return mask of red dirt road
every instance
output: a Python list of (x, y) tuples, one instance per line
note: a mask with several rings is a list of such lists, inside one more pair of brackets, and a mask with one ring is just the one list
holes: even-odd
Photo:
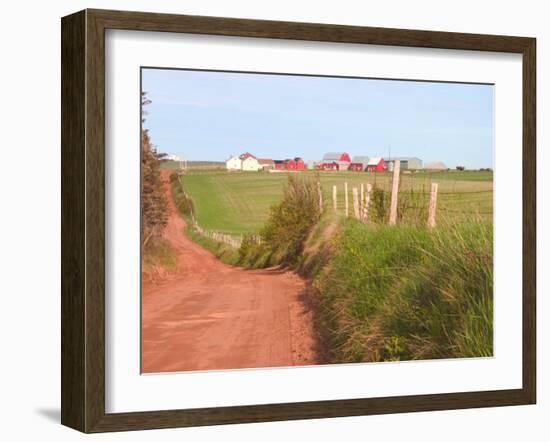
[(304, 281), (293, 272), (275, 269), (252, 271), (224, 264), (209, 252), (190, 240), (184, 234), (185, 222), (174, 205), (166, 171), (163, 175), (169, 202), (170, 219), (164, 234), (176, 251), (178, 262), (178, 272), (166, 275), (154, 282), (144, 282), (142, 289), (142, 373), (305, 365), (317, 364), (312, 314), (301, 301), (306, 286)]

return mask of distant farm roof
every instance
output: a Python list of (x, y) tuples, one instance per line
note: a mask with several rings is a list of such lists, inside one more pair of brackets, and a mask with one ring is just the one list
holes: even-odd
[(445, 170), (448, 168), (447, 167), (443, 162), (439, 161), (434, 161), (436, 162), (432, 162), (425, 164), (424, 168), (430, 170)]
[(270, 165), (274, 164), (274, 161), (271, 159), (258, 159), (259, 164), (266, 165)]
[(245, 158), (251, 157), (255, 159), (257, 158), (252, 154), (248, 152), (246, 152), (242, 154), (238, 157), (242, 160), (247, 159)]
[(367, 156), (354, 156), (352, 160), (352, 163), (368, 163), (369, 159), (369, 157)]
[(328, 152), (323, 156), (323, 160), (330, 160), (328, 161), (335, 160), (340, 160), (341, 156), (347, 153), (343, 152)]
[(379, 164), (382, 159), (382, 157), (372, 157), (374, 158), (370, 158), (368, 164), (369, 165), (375, 166)]
[(419, 160), (420, 162), (420, 158), (416, 157), (390, 157), (392, 158), (387, 157), (383, 160), (387, 162), (389, 161), (393, 161), (396, 160), (402, 161)]

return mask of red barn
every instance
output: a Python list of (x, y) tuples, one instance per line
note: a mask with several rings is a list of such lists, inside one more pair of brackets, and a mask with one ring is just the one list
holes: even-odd
[(339, 164), (333, 161), (334, 162), (328, 162), (324, 161), (318, 165), (318, 168), (324, 170), (339, 170)]
[(329, 152), (324, 155), (323, 158), (318, 166), (319, 169), (328, 170), (347, 170), (351, 162), (350, 156), (345, 152)]
[(370, 159), (367, 165), (367, 171), (372, 172), (380, 172), (387, 171), (387, 163), (380, 157), (375, 157)]
[(277, 160), (273, 160), (273, 165), (274, 169), (279, 170), (305, 170), (305, 164), (302, 158), (297, 157), (293, 159)]
[(348, 170), (361, 172), (367, 170), (367, 166), (369, 161), (369, 157), (367, 156), (354, 156), (351, 163), (349, 166)]
[(285, 162), (285, 168), (288, 170), (295, 170), (296, 168), (296, 161), (292, 159), (286, 159)]

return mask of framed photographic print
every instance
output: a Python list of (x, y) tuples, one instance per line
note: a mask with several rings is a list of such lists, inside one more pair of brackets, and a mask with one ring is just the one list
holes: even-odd
[(84, 433), (527, 404), (536, 401), (535, 289), (536, 271), (535, 38), (97, 10), (87, 10), (62, 18), (62, 423)]

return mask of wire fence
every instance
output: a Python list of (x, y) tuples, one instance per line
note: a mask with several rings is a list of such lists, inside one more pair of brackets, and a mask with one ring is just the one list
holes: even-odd
[[(442, 221), (449, 222), (460, 221), (466, 218), (488, 217), (493, 214), (492, 189), (459, 190), (455, 188), (439, 191), (439, 184), (434, 182), (430, 184), (431, 189), (421, 188), (410, 188), (405, 185), (401, 186), (397, 180), (397, 187), (393, 189), (386, 182), (384, 186), (353, 182), (349, 184), (345, 182), (341, 185), (332, 185), (331, 192), (324, 192), (324, 197), (332, 198), (332, 208), (334, 212), (343, 214), (347, 217), (353, 217), (375, 223), (406, 223), (435, 225), (436, 212), (440, 213)], [(365, 199), (366, 189), (370, 189), (370, 195)], [(392, 190), (399, 196), (392, 198)], [(355, 195), (360, 194), (360, 199)]]
[[(237, 235), (224, 232), (220, 231), (205, 229), (200, 226), (192, 214), (193, 228), (195, 232), (204, 237), (219, 242), (224, 243), (234, 248), (240, 248), (244, 240), (245, 235), (241, 234)], [(251, 241), (259, 245), (262, 241), (261, 236), (257, 234), (250, 234), (246, 236)]]

